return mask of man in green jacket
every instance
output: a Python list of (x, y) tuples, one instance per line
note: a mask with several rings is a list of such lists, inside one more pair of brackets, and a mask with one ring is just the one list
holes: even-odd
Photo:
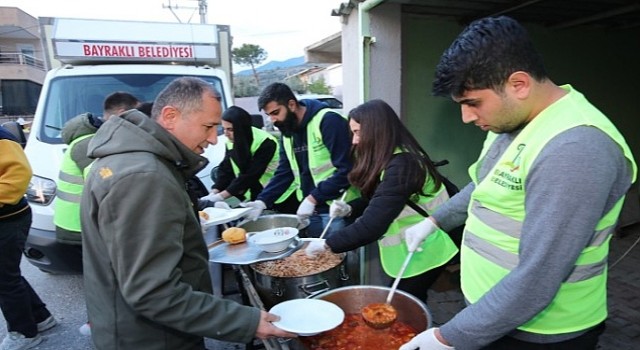
[(89, 144), (89, 156), (96, 158), (87, 177), (81, 203), (84, 279), (87, 306), (94, 344), (99, 349), (204, 349), (204, 337), (233, 342), (248, 343), (255, 337), (263, 339), (271, 336), (286, 337), (296, 336), (272, 325), (279, 317), (258, 309), (214, 296), (208, 267), (208, 253), (197, 216), (185, 187), (187, 181), (208, 163), (201, 155), (206, 147), (217, 142), (217, 127), (221, 122), (220, 94), (202, 79), (183, 77), (172, 81), (154, 100), (151, 119), (139, 111), (129, 111), (117, 118), (112, 118), (101, 127)]

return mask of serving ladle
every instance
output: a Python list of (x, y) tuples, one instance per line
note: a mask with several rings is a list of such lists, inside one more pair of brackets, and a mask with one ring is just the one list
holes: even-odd
[(372, 303), (365, 306), (361, 309), (361, 314), (366, 324), (371, 327), (377, 329), (383, 329), (392, 325), (397, 320), (397, 310), (391, 304), (392, 298), (403, 275), (411, 259), (414, 252), (413, 251), (408, 254), (403, 263), (397, 276), (394, 281), (386, 299), (385, 303)]

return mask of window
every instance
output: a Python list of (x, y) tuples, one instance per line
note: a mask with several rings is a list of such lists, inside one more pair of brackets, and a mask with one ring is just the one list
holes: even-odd
[[(121, 74), (119, 75), (100, 75), (61, 77), (51, 81), (48, 94), (43, 112), (43, 122), (39, 131), (42, 141), (53, 143), (62, 143), (60, 133), (65, 123), (70, 119), (80, 114), (88, 112), (100, 117), (103, 112), (103, 102), (105, 97), (114, 91), (124, 91), (132, 94), (142, 101), (153, 101), (159, 92), (167, 85), (178, 76), (174, 75), (150, 74)], [(199, 77), (209, 82), (219, 91), (224, 94), (221, 82), (217, 77)], [(227, 107), (223, 103), (223, 109)]]

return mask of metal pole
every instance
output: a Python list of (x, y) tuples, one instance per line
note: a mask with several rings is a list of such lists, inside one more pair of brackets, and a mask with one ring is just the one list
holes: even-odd
[(199, 0), (199, 7), (200, 23), (202, 24), (206, 24), (207, 22), (206, 16), (207, 12), (207, 1), (205, 0)]

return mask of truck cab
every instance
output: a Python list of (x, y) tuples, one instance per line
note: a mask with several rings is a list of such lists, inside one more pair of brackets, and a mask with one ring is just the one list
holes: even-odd
[[(53, 222), (57, 189), (56, 183), (63, 154), (68, 146), (61, 139), (61, 130), (68, 120), (82, 113), (89, 112), (96, 116), (101, 116), (104, 98), (112, 92), (121, 91), (130, 93), (142, 101), (152, 102), (160, 91), (175, 78), (186, 76), (198, 77), (208, 82), (221, 93), (223, 111), (233, 103), (228, 81), (229, 74), (220, 66), (220, 50), (216, 25), (209, 25), (69, 19), (55, 19), (51, 43), (56, 59), (63, 63), (47, 73), (41, 92), (25, 151), (32, 167), (33, 176), (26, 194), (33, 212), (33, 220), (25, 248), (25, 254), (29, 262), (43, 271), (54, 273), (80, 273), (82, 269), (81, 257), (78, 253), (78, 246), (70, 246), (56, 241), (55, 226)], [(210, 176), (212, 168), (222, 161), (225, 151), (225, 140), (222, 136), (216, 145), (209, 145), (204, 154), (211, 163), (197, 175), (209, 189), (212, 183)]]

